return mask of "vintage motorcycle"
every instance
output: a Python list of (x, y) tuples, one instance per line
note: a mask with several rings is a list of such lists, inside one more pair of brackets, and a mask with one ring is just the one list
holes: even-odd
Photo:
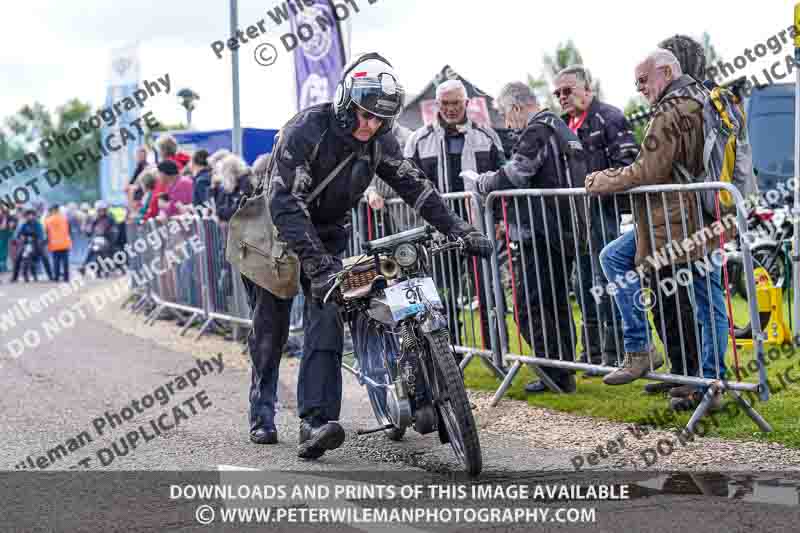
[(401, 440), (409, 426), (421, 434), (437, 432), (442, 445), (449, 442), (456, 456), (470, 475), (475, 476), (482, 471), (482, 457), (478, 433), (459, 367), (454, 356), (442, 303), (429, 269), (434, 255), (452, 250), (464, 252), (463, 240), (433, 242), (434, 228), (425, 226), (365, 243), (362, 248), (364, 255), (348, 259), (325, 300), (335, 298), (351, 330), (356, 361), (354, 367), (343, 364), (365, 387), (379, 427), (357, 432), (363, 434), (383, 431), (391, 440)]

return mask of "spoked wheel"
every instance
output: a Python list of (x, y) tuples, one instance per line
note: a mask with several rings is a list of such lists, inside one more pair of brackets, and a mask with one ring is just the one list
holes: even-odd
[(471, 476), (476, 476), (482, 471), (482, 455), (476, 426), (460, 370), (453, 355), (448, 332), (443, 329), (426, 336), (429, 346), (434, 369), (431, 386), (434, 391), (434, 398), (452, 448), (456, 456)]
[[(386, 367), (384, 357), (384, 350), (390, 364), (395, 364), (400, 350), (397, 341), (393, 335), (379, 331), (376, 324), (363, 315), (359, 315), (356, 319), (353, 335), (354, 349), (359, 361), (361, 371), (367, 377), (380, 384), (391, 384), (391, 373)], [(381, 425), (393, 424), (387, 405), (387, 389), (367, 386), (368, 396), (377, 422)], [(399, 441), (403, 438), (406, 428), (395, 427), (385, 430), (385, 434), (392, 440)]]

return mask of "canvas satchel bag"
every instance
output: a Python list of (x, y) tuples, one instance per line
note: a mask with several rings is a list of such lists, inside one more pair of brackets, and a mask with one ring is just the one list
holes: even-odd
[[(281, 141), (274, 149), (265, 175), (252, 196), (244, 198), (239, 207), (229, 222), (226, 255), (227, 261), (253, 282), (279, 298), (290, 299), (299, 292), (300, 260), (296, 253), (284, 242), (279, 239), (277, 230), (274, 226), (269, 206), (269, 191), (275, 156), (281, 153), (282, 145)], [(354, 157), (355, 153), (351, 154), (341, 162), (331, 172), (311, 193), (306, 200), (309, 205), (341, 171), (348, 162)], [(316, 157), (316, 149), (312, 156), (312, 162)], [(264, 181), (269, 182), (265, 191)]]

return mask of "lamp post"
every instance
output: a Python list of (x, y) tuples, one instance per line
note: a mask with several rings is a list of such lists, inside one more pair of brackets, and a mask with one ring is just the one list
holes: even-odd
[[(242, 136), (240, 116), (239, 75), (239, 67), (238, 46), (231, 51), (232, 81), (233, 124), (232, 133), (232, 152), (240, 156), (243, 156), (242, 145)], [(236, 35), (238, 23), (238, 4), (237, 0), (230, 0), (230, 35)]]
[(199, 99), (199, 95), (187, 87), (176, 92), (180, 104), (186, 109), (187, 115), (187, 129), (191, 129), (191, 115), (196, 106), (194, 102)]

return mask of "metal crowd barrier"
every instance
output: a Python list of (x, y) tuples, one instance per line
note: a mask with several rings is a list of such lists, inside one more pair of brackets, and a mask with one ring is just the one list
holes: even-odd
[[(584, 318), (593, 310), (600, 317), (600, 301), (585, 294), (585, 278), (592, 288), (607, 282), (599, 264), (600, 251), (626, 228), (607, 228), (601, 218), (600, 239), (590, 239), (586, 213), (612, 204), (614, 227), (620, 220), (625, 202), (634, 206), (634, 198), (644, 197), (646, 219), (632, 221), (650, 228), (651, 242), (657, 230), (669, 242), (689, 239), (686, 206), (692, 194), (699, 206), (699, 192), (709, 189), (727, 189), (738, 202), (734, 223), (740, 236), (748, 230), (740, 193), (731, 185), (715, 184), (644, 186), (618, 195), (590, 198), (583, 189), (526, 189), (491, 193), (484, 202), (475, 193), (452, 193), (441, 195), (450, 208), (490, 236), (498, 229), (497, 252), (489, 261), (462, 257), (454, 252), (434, 258), (433, 274), (442, 295), (455, 352), (463, 354), (462, 369), (476, 356), (502, 380), (492, 402), (495, 406), (526, 363), (553, 392), (562, 390), (544, 369), (592, 370), (602, 375), (612, 372), (624, 353), (621, 320), (612, 299), (602, 328), (608, 333), (601, 364), (576, 360), (578, 341), (585, 344), (590, 332)], [(765, 401), (769, 395), (764, 359), (764, 335), (758, 311), (750, 242), (742, 239), (749, 319), (753, 330), (754, 358), (758, 366), (758, 384), (732, 378), (733, 371), (722, 377), (720, 364), (727, 356), (715, 347), (713, 376), (701, 374), (704, 327), (696, 315), (697, 294), (690, 271), (690, 282), (670, 295), (663, 292), (662, 280), (676, 275), (684, 265), (673, 256), (650, 276), (653, 289), (645, 314), (652, 342), (658, 338), (666, 364), (659, 373), (652, 367), (644, 378), (678, 384), (710, 386), (709, 391), (689, 422), (690, 430), (708, 408), (715, 388), (729, 391), (762, 429), (769, 432), (769, 426), (738, 393), (755, 391)], [(194, 218), (191, 230), (170, 236), (164, 247), (141, 255), (137, 262), (143, 266), (193, 235), (198, 235), (207, 250), (164, 274), (133, 287), (144, 300), (156, 305), (147, 320), (153, 320), (165, 309), (186, 311), (193, 315), (181, 333), (197, 318), (204, 320), (198, 338), (216, 321), (251, 328), (250, 312), (240, 275), (225, 262), (226, 227), (211, 219)], [(382, 210), (371, 209), (363, 199), (352, 212), (347, 254), (360, 255), (361, 243), (421, 225), (421, 217), (400, 199), (389, 199)], [(682, 212), (682, 235), (672, 235), (670, 226), (655, 227), (650, 212), (657, 205)], [(146, 224), (129, 230), (129, 241), (159, 228), (152, 219)], [(292, 315), (292, 329), (302, 328), (302, 299), (295, 299)], [(575, 268), (576, 258), (589, 255), (588, 268)], [(702, 230), (710, 221), (693, 221)], [(710, 282), (706, 281), (707, 299), (712, 297)], [(571, 296), (573, 268), (577, 285)], [(708, 258), (710, 250), (703, 241), (703, 254)], [(731, 318), (732, 310), (728, 305), (725, 317)]]
[[(526, 189), (491, 193), (487, 198), (486, 227), (493, 227), (499, 217), (506, 232), (506, 243), (515, 251), (509, 287), (502, 283), (497, 256), (492, 259), (495, 300), (511, 309), (516, 332), (510, 332), (505, 320), (498, 321), (501, 353), (512, 365), (494, 397), (492, 406), (505, 394), (523, 364), (527, 364), (550, 390), (560, 392), (560, 386), (542, 369), (581, 370), (607, 374), (615, 370), (610, 361), (597, 364), (575, 361), (578, 336), (585, 342), (587, 331), (576, 326), (569, 294), (569, 274), (576, 259), (579, 255), (599, 256), (602, 249), (589, 237), (584, 215), (589, 212), (593, 202), (604, 201), (596, 197), (589, 197), (584, 189)], [(651, 277), (652, 288), (639, 288), (636, 303), (647, 324), (650, 342), (655, 345), (654, 331), (662, 343), (666, 371), (656, 372), (651, 358), (647, 379), (685, 385), (707, 385), (709, 390), (687, 425), (690, 431), (708, 408), (715, 388), (729, 391), (763, 431), (770, 431), (770, 427), (738, 393), (744, 391), (760, 393), (762, 401), (768, 398), (762, 328), (757, 307), (752, 257), (747, 239), (741, 239), (747, 286), (748, 314), (754, 333), (754, 354), (759, 370), (759, 383), (749, 383), (721, 375), (720, 364), (727, 354), (719, 352), (716, 323), (710, 313), (712, 324), (704, 324), (697, 315), (697, 296), (713, 302), (710, 277), (695, 273), (684, 265), (675, 249), (654, 249), (656, 230), (668, 243), (692, 238), (696, 242), (695, 234), (688, 235), (687, 203), (692, 195), (699, 206), (701, 190), (727, 189), (737, 201), (735, 223), (739, 236), (748, 231), (742, 198), (734, 186), (721, 184), (641, 186), (625, 194), (605, 198), (604, 202), (614, 202), (614, 220), (620, 220), (619, 202), (626, 196), (631, 205), (644, 196), (645, 220), (639, 220), (634, 208), (634, 224), (649, 228), (653, 264), (659, 266)], [(682, 235), (672, 235), (670, 224), (656, 226), (651, 215), (655, 206), (681, 213)], [(713, 376), (703, 377), (703, 328), (710, 328), (714, 341)], [(705, 258), (711, 253), (704, 228), (711, 222), (698, 216), (694, 222), (704, 237), (701, 246)], [(599, 304), (576, 291), (575, 304), (582, 317), (586, 316), (587, 306)], [(662, 280), (673, 278), (686, 282), (681, 289), (677, 283), (671, 295)], [(605, 279), (592, 262), (591, 280)], [(701, 292), (704, 278), (706, 294), (697, 293), (694, 276), (699, 276)], [(632, 284), (637, 276), (633, 275), (620, 283)], [(614, 320), (615, 339), (621, 324)], [(729, 306), (724, 314), (728, 319), (732, 310)], [(652, 328), (648, 316), (651, 310), (653, 314)], [(625, 347), (617, 347), (617, 354), (623, 353)], [(630, 271), (635, 269), (631, 258)]]
[[(501, 355), (496, 337), (497, 331), (496, 322), (501, 319), (496, 313), (488, 260), (462, 256), (454, 250), (434, 257), (432, 274), (440, 291), (445, 308), (452, 344), (456, 353), (464, 355), (460, 364), (463, 370), (476, 355), (494, 373), (500, 378), (504, 377)], [(420, 226), (424, 221), (414, 209), (399, 198), (387, 199), (382, 210), (373, 209), (362, 199), (352, 216), (353, 229), (348, 254), (360, 255), (361, 243)], [(482, 200), (475, 192), (443, 193), (442, 199), (457, 215), (471, 223), (481, 231), (485, 232)]]
[[(174, 234), (168, 231), (166, 240), (157, 230), (169, 225), (169, 221), (161, 222), (151, 219), (140, 225), (128, 224), (126, 227), (128, 242), (132, 243), (139, 239), (147, 240), (147, 234), (157, 235), (161, 243), (158, 247), (148, 243), (145, 251), (129, 258), (130, 286), (135, 299), (132, 310), (137, 312), (150, 306), (145, 322), (153, 324), (164, 311), (181, 311), (190, 315), (185, 321), (180, 333), (182, 335), (200, 319), (201, 323), (196, 339), (201, 338), (214, 324), (227, 323), (233, 327), (234, 337), (238, 338), (238, 328), (252, 328), (251, 314), (245, 288), (238, 271), (225, 260), (225, 248), (227, 241), (227, 226), (211, 218), (194, 215), (187, 231), (182, 229)], [(154, 262), (163, 264), (168, 250), (172, 251), (193, 236), (199, 237), (205, 249), (202, 253), (192, 254), (173, 268), (166, 269), (160, 274), (154, 273), (151, 267)], [(302, 311), (303, 299), (296, 297), (293, 307), (291, 327), (295, 330), (302, 328)]]
[[(205, 242), (199, 217), (185, 217), (183, 224), (171, 219), (163, 222), (152, 219), (140, 227), (144, 234), (141, 238), (148, 240), (147, 255), (143, 262), (146, 271), (152, 273), (154, 288), (148, 295), (155, 305), (145, 322), (153, 323), (162, 315), (163, 311), (180, 311), (191, 314), (181, 333), (183, 334), (197, 318), (206, 314), (203, 298), (202, 269), (199, 264), (205, 253), (194, 253), (189, 241), (192, 237), (201, 242)], [(159, 245), (151, 244), (158, 241)]]

